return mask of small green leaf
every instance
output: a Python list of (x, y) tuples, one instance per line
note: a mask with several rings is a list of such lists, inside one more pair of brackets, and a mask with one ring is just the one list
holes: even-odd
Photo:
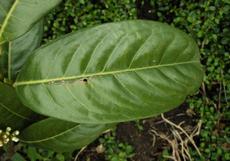
[(30, 160), (31, 161), (33, 161), (42, 160), (42, 156), (38, 153), (36, 148), (34, 147), (29, 146), (26, 150), (27, 150), (27, 155)]
[(26, 160), (21, 154), (17, 153), (15, 153), (11, 159), (13, 160), (11, 161), (26, 161)]

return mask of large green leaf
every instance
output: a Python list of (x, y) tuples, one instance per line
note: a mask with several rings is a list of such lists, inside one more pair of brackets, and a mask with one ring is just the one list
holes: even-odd
[(97, 138), (98, 136), (108, 129), (113, 127), (113, 125), (102, 125), (78, 124), (71, 122), (64, 121), (52, 118), (49, 118), (33, 124), (24, 130), (20, 136), (21, 141), (29, 144), (33, 144), (40, 147), (47, 149), (49, 149), (62, 152), (75, 150), (83, 147), (87, 145)]
[(42, 39), (43, 29), (43, 21), (39, 21), (26, 33), (20, 37), (3, 45), (2, 46), (2, 56), (0, 60), (0, 66), (6, 78), (7, 76), (9, 80), (17, 78), (16, 77), (16, 76), (19, 72), (22, 66), (30, 55), (31, 55), (32, 51), (37, 48), (40, 44)]
[(32, 122), (33, 122), (36, 117), (36, 115), (28, 108), (21, 104), (19, 99), (18, 99), (16, 94), (15, 89), (7, 85), (0, 82), (0, 127), (3, 128), (9, 126), (15, 129), (20, 129), (26, 126)]
[(168, 25), (151, 21), (138, 20), (134, 21), (127, 21), (102, 25), (71, 34), (65, 37), (55, 41), (37, 50), (33, 57), (29, 59), (23, 68), (15, 84), (17, 92), (23, 102), (34, 111), (46, 115), (66, 120), (82, 123), (106, 123), (127, 121), (154, 116), (171, 109), (181, 104), (185, 99), (187, 95), (191, 94), (197, 90), (202, 82), (203, 74), (202, 67), (199, 60), (200, 58), (197, 46), (193, 40), (184, 33)]
[(22, 35), (26, 32), (40, 19), (49, 11), (62, 1), (60, 0), (1, 0), (0, 3), (0, 44), (4, 43), (4, 42), (13, 40), (18, 37)]

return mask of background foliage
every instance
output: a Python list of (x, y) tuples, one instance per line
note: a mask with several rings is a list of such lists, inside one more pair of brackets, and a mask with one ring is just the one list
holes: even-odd
[(95, 26), (95, 25), (108, 22), (120, 21), (130, 19), (136, 19), (136, 7), (135, 0), (125, 0), (121, 1), (115, 0), (78, 0), (80, 1), (72, 0), (64, 0), (64, 2), (50, 14), (48, 15), (47, 22), (45, 28), (45, 32), (44, 37), (45, 41), (50, 40), (48, 39), (53, 39), (61, 35), (74, 31), (78, 30), (85, 27)]
[[(206, 74), (204, 83), (199, 93), (187, 99), (190, 108), (194, 110), (203, 122), (201, 133), (199, 139), (197, 140), (199, 148), (204, 157), (200, 158), (196, 152), (191, 150), (191, 153), (195, 160), (208, 160), (212, 161), (221, 160), (225, 161), (230, 160), (230, 108), (229, 104), (230, 96), (230, 56), (229, 52), (230, 46), (230, 0), (136, 0), (125, 0), (121, 1), (117, 0), (65, 0), (62, 4), (47, 16), (44, 36), (43, 40), (46, 42), (62, 35), (85, 27), (108, 22), (139, 18), (144, 19), (149, 19), (168, 23), (187, 32), (195, 39), (199, 46), (202, 58), (202, 62)], [(31, 151), (27, 154), (31, 155), (37, 155), (44, 156), (44, 151), (37, 151), (35, 154), (34, 149), (23, 147), (24, 151)], [(108, 146), (116, 144), (114, 138), (109, 139), (105, 137), (102, 142)], [(63, 160), (64, 155), (50, 153), (51, 156), (55, 156), (55, 160)], [(115, 158), (109, 152), (107, 158)], [(112, 144), (105, 142), (112, 139)]]

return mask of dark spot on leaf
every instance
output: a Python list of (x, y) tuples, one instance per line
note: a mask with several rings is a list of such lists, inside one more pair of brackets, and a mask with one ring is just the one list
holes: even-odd
[(88, 79), (84, 78), (83, 81), (85, 83), (89, 82), (88, 81)]

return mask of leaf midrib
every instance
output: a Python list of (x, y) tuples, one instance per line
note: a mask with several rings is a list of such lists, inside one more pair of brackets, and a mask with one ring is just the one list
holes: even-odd
[(39, 143), (51, 140), (58, 137), (63, 135), (69, 132), (70, 131), (71, 131), (76, 128), (80, 126), (80, 124), (78, 124), (74, 126), (73, 127), (59, 133), (55, 135), (49, 137), (43, 138), (45, 139), (33, 140), (28, 140), (28, 141), (21, 139), (19, 140), (25, 143)]
[(11, 7), (4, 20), (1, 28), (0, 29), (0, 44), (4, 43), (5, 41), (6, 40), (2, 40), (2, 36), (6, 27), (7, 27), (8, 22), (14, 11), (17, 6), (17, 4), (18, 4), (20, 0), (15, 0), (15, 1)]
[(129, 72), (138, 71), (144, 70), (157, 68), (164, 67), (180, 65), (186, 64), (199, 63), (201, 62), (199, 60), (195, 60), (193, 61), (189, 61), (176, 63), (168, 64), (155, 65), (151, 66), (136, 68), (131, 68), (121, 70), (113, 71), (103, 72), (87, 74), (74, 76), (62, 77), (46, 79), (36, 80), (23, 81), (19, 81), (15, 82), (13, 86), (15, 87), (20, 86), (27, 85), (31, 85), (45, 83), (50, 83), (54, 82), (54, 83), (58, 81), (67, 81), (72, 80), (85, 78), (97, 76), (101, 76), (117, 74)]

